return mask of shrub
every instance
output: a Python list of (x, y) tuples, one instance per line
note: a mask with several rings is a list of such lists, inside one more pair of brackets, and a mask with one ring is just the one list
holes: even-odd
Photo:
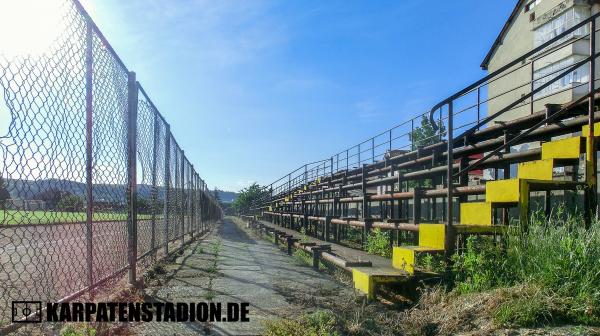
[(506, 260), (505, 255), (501, 249), (488, 237), (469, 236), (466, 241), (466, 247), (464, 253), (453, 255), (453, 264), (457, 290), (460, 294), (482, 291), (504, 285), (511, 282), (507, 279), (506, 266)]
[(417, 261), (419, 265), (421, 265), (422, 269), (429, 272), (442, 273), (446, 271), (446, 265), (445, 258), (443, 254), (425, 254), (421, 256), (419, 261)]
[(390, 239), (389, 232), (385, 232), (379, 229), (380, 228), (376, 228), (371, 231), (367, 237), (365, 246), (368, 253), (390, 258), (392, 254), (392, 249), (390, 245)]
[(83, 207), (83, 200), (80, 198), (72, 194), (66, 194), (61, 197), (61, 198), (57, 204), (57, 207), (59, 211), (68, 212), (78, 212), (82, 211)]

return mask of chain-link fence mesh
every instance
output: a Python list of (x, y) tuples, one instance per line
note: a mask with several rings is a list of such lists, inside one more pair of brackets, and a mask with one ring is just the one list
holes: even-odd
[(56, 7), (50, 14), (57, 15), (56, 33), (47, 49), (34, 52), (18, 52), (9, 45), (0, 45), (0, 124), (9, 126), (0, 129), (0, 291), (0, 327), (11, 322), (11, 301), (33, 300), (55, 301), (81, 293), (100, 282), (136, 268), (133, 257), (145, 261), (159, 251), (167, 251), (167, 242), (179, 247), (186, 235), (205, 228), (207, 223), (221, 217), (220, 209), (177, 144), (167, 124), (139, 84), (130, 85), (132, 76), (79, 3), (74, 0), (51, 0)]

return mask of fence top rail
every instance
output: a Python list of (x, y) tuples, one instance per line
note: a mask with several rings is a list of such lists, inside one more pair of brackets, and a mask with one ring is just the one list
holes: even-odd
[(72, 0), (76, 8), (81, 15), (85, 18), (87, 22), (92, 28), (92, 29), (97, 35), (99, 37), (103, 44), (119, 64), (123, 69), (124, 71), (129, 72), (128, 68), (116, 52), (108, 40), (104, 35), (87, 11), (80, 2), (79, 0)]
[[(77, 11), (84, 17), (86, 21), (91, 27), (93, 31), (101, 41), (104, 46), (126, 73), (130, 71), (98, 26), (91, 16), (79, 0), (72, 0), (73, 3)], [(155, 114), (164, 122), (165, 126), (170, 127), (170, 125), (145, 90), (141, 83), (136, 82), (137, 87), (145, 99), (153, 109)], [(171, 136), (171, 141), (175, 148), (184, 155), (184, 150), (179, 145), (173, 133), (171, 131), (170, 138)], [(183, 158), (193, 168), (193, 166), (185, 155)], [(208, 185), (202, 180), (202, 181), (208, 189)]]

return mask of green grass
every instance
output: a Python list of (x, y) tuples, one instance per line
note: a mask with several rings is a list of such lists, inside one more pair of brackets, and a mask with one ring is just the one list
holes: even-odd
[(527, 232), (518, 227), (511, 227), (505, 236), (502, 244), (485, 237), (470, 237), (467, 242), (466, 251), (460, 256), (455, 256), (456, 289), (459, 293), (478, 292), (496, 288), (511, 287), (519, 288), (519, 294), (506, 297), (495, 313), (496, 320), (503, 324), (519, 326), (533, 326), (557, 323), (571, 323), (589, 325), (600, 325), (600, 221), (594, 221), (589, 229), (584, 228), (582, 217), (559, 212), (547, 220), (538, 214), (533, 215)]
[[(22, 211), (8, 210), (6, 211), (0, 211), (0, 225), (33, 224), (65, 223), (80, 222), (84, 222), (86, 219), (86, 212), (65, 212), (43, 211)], [(127, 219), (127, 213), (111, 213), (95, 212), (93, 215), (93, 221), (119, 221)], [(142, 220), (151, 218), (151, 216), (138, 214), (138, 219)], [(161, 216), (157, 216), (159, 219)]]
[(293, 251), (293, 257), (296, 263), (300, 265), (312, 265), (312, 256), (307, 252), (303, 250), (297, 249)]
[(209, 301), (213, 300), (216, 296), (216, 292), (213, 290), (211, 289), (207, 291), (204, 296), (205, 296), (205, 299)]
[(316, 310), (315, 312), (303, 316), (299, 319), (295, 320), (287, 319), (281, 319), (269, 320), (265, 322), (265, 335), (270, 336), (335, 336), (340, 335), (340, 323), (336, 315), (332, 312), (328, 310)]

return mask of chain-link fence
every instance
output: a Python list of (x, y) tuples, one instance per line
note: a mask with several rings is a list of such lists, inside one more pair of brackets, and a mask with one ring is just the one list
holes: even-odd
[(0, 124), (7, 126), (0, 129), (0, 206), (0, 327), (11, 321), (11, 301), (28, 300), (55, 301), (72, 298), (128, 271), (130, 283), (135, 281), (137, 264), (156, 259), (208, 227), (209, 223), (222, 217), (219, 206), (176, 142), (167, 123), (135, 78), (135, 74), (128, 70), (77, 0), (52, 0), (58, 17), (56, 33), (46, 50), (19, 54), (6, 45), (0, 46)]

